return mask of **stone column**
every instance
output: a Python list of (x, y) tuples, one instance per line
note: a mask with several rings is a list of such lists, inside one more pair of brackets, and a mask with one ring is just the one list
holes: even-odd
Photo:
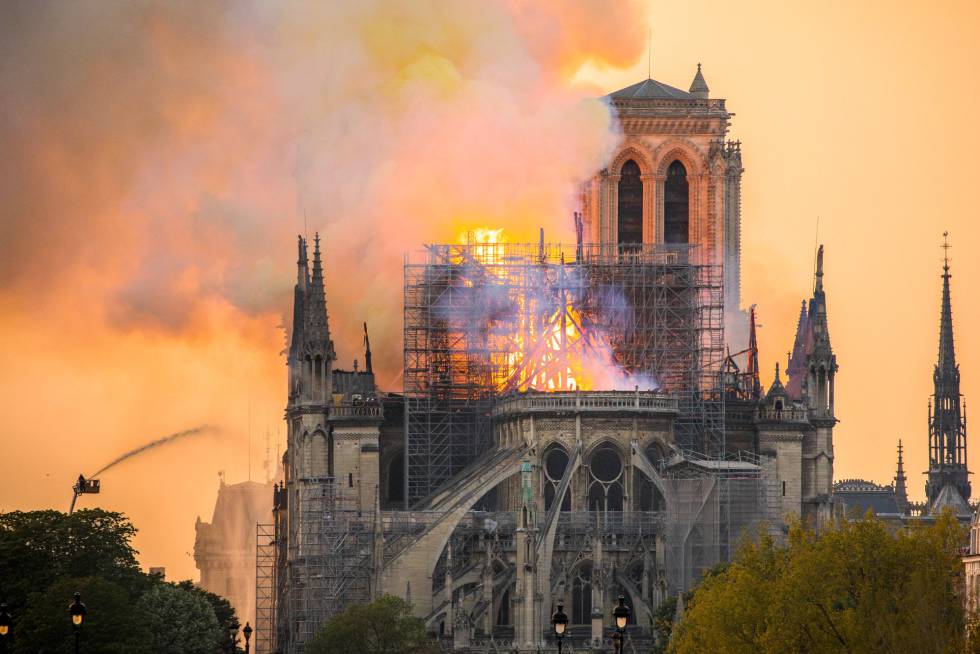
[(664, 243), (664, 187), (666, 176), (663, 174), (658, 174), (654, 176), (655, 186), (655, 190), (653, 203), (656, 234), (656, 242), (660, 243)]
[(660, 236), (662, 229), (658, 229), (658, 222), (656, 218), (655, 202), (657, 195), (657, 177), (654, 175), (647, 174), (641, 175), (641, 179), (643, 186), (643, 244), (650, 244), (656, 243), (662, 240)]

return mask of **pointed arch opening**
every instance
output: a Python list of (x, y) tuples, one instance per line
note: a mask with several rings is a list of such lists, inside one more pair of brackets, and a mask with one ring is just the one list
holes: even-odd
[(664, 182), (664, 243), (670, 243), (685, 244), (690, 242), (689, 231), (689, 185), (686, 168), (680, 160), (674, 160), (668, 168), (666, 178)]
[(643, 241), (643, 186), (640, 168), (636, 161), (630, 159), (624, 163), (620, 171), (620, 178), (618, 184), (618, 213), (617, 220), (619, 245), (640, 245)]

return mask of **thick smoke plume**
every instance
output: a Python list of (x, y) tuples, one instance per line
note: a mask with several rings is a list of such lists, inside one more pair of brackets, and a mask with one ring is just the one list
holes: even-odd
[(571, 86), (581, 66), (616, 67), (633, 63), (643, 50), (647, 28), (640, 8), (632, 3), (536, 1), (218, 1), (162, 0), (46, 2), (0, 2), (0, 337), (0, 432), (12, 446), (0, 463), (1, 495), (17, 506), (54, 504), (61, 493), (47, 478), (72, 479), (77, 472), (67, 453), (84, 441), (87, 452), (106, 457), (138, 445), (129, 434), (174, 431), (183, 424), (215, 424), (240, 438), (193, 452), (193, 465), (180, 461), (182, 482), (162, 504), (148, 475), (164, 476), (167, 466), (137, 466), (124, 498), (103, 493), (142, 527), (137, 545), (147, 560), (178, 566), (173, 575), (193, 575), (189, 551), (194, 513), (210, 513), (217, 469), (246, 478), (248, 414), (257, 434), (276, 429), (284, 401), (283, 330), (295, 277), (295, 234), (319, 230), (323, 238), (331, 327), (343, 367), (360, 355), (361, 321), (368, 321), (380, 383), (396, 390), (401, 366), (401, 275), (404, 252), (427, 242), (454, 241), (467, 227), (505, 227), (514, 239), (533, 240), (540, 224), (552, 240), (568, 240), (578, 181), (600, 168), (618, 137), (607, 107), (593, 98), (601, 90)]
[(121, 463), (131, 458), (150, 450), (191, 436), (200, 435), (216, 431), (211, 426), (204, 425), (198, 427), (175, 433), (155, 440), (134, 449), (118, 457), (95, 472), (88, 478), (94, 478)]

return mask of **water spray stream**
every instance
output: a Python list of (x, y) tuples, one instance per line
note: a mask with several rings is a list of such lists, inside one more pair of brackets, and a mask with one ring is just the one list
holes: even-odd
[(147, 443), (120, 456), (101, 468), (86, 479), (85, 475), (80, 475), (76, 484), (73, 488), (73, 494), (69, 514), (73, 513), (78, 496), (85, 493), (100, 493), (100, 487), (99, 480), (95, 478), (102, 473), (127, 460), (148, 450), (161, 446), (192, 436), (216, 432), (217, 428), (207, 425), (202, 425), (194, 428), (174, 433)]
[(172, 434), (158, 439), (132, 450), (122, 455), (109, 463), (88, 477), (93, 478), (115, 466), (131, 458), (148, 450), (188, 437), (215, 431), (215, 428), (208, 425), (202, 425), (197, 427)]

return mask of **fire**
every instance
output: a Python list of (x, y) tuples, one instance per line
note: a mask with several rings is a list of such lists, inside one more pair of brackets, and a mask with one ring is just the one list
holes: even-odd
[(541, 262), (529, 279), (511, 279), (512, 270), (504, 264), (504, 229), (479, 228), (462, 234), (458, 262), (470, 264), (470, 271), (461, 283), (486, 295), (478, 300), (481, 304), (498, 306), (500, 297), (505, 297), (506, 319), (488, 326), (494, 344), (490, 348), (492, 384), (501, 392), (533, 390), (548, 391), (591, 390), (597, 388), (611, 388), (617, 367), (612, 350), (603, 334), (589, 322), (583, 310), (577, 269), (563, 263)]

